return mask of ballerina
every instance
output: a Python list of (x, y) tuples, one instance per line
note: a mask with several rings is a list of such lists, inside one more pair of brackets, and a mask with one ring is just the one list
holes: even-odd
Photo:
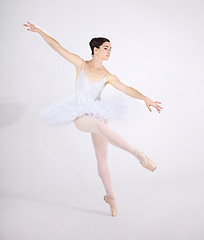
[(30, 27), (26, 30), (33, 32), (39, 33), (42, 38), (57, 52), (76, 67), (76, 72), (75, 93), (69, 96), (56, 101), (40, 111), (41, 116), (45, 117), (50, 124), (66, 124), (73, 122), (77, 129), (81, 131), (91, 133), (91, 136), (97, 162), (98, 173), (105, 188), (106, 194), (103, 198), (110, 206), (112, 216), (116, 216), (118, 209), (115, 194), (113, 189), (111, 176), (108, 164), (107, 149), (108, 143), (120, 148), (130, 153), (135, 156), (143, 167), (153, 172), (156, 168), (156, 164), (142, 152), (134, 146), (132, 145), (116, 132), (108, 126), (108, 121), (114, 119), (122, 118), (129, 115), (131, 108), (127, 102), (109, 100), (109, 101), (101, 99), (101, 92), (107, 84), (111, 84), (113, 87), (129, 96), (138, 99), (143, 100), (150, 112), (152, 111), (151, 106), (157, 109), (158, 113), (164, 108), (158, 105), (162, 102), (154, 101), (145, 96), (135, 89), (122, 83), (116, 76), (107, 71), (102, 62), (109, 59), (111, 51), (111, 44), (109, 39), (103, 37), (93, 38), (89, 43), (92, 53), (92, 58), (89, 62), (84, 60), (79, 56), (70, 52), (59, 44), (57, 41), (30, 22), (28, 22), (23, 26)]

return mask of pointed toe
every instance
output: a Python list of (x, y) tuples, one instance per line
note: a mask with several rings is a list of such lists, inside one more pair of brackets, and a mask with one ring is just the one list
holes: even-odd
[(138, 153), (141, 154), (143, 154), (146, 158), (147, 161), (145, 162), (143, 162), (139, 160), (141, 165), (145, 168), (153, 172), (156, 168), (156, 166), (154, 162), (150, 159), (142, 152)]
[[(105, 202), (109, 204), (110, 206), (111, 214), (113, 217), (117, 216), (117, 212), (118, 208), (116, 204), (114, 207), (112, 203), (111, 205), (111, 203), (107, 196), (105, 194), (104, 198)], [(112, 200), (115, 198), (111, 198)]]

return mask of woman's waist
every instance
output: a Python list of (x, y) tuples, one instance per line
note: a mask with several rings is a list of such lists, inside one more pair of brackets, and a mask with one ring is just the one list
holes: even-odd
[(75, 95), (77, 99), (84, 99), (92, 101), (100, 100), (101, 98), (101, 96), (99, 95), (95, 95), (91, 93), (87, 92), (76, 92)]

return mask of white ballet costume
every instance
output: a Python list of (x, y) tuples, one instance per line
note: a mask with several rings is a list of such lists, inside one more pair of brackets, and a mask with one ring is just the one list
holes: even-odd
[(101, 99), (101, 93), (105, 86), (106, 78), (109, 73), (102, 79), (96, 82), (93, 82), (88, 79), (84, 70), (84, 62), (83, 67), (80, 74), (75, 83), (75, 93), (64, 98), (62, 98), (56, 101), (43, 109), (40, 110), (40, 115), (45, 118), (46, 118), (49, 123), (54, 124), (62, 124), (71, 122), (79, 116), (88, 115), (92, 116), (100, 120), (105, 121), (116, 119), (128, 119), (133, 111), (132, 105), (129, 100), (125, 101), (120, 99)]
[(130, 153), (136, 157), (143, 165), (147, 166), (150, 163), (145, 154), (136, 148), (108, 126), (106, 121), (115, 119), (128, 118), (133, 111), (133, 107), (129, 101), (115, 100), (111, 99), (107, 100), (101, 99), (101, 93), (105, 85), (106, 76), (98, 82), (91, 82), (87, 77), (84, 70), (84, 62), (83, 64), (83, 68), (76, 82), (76, 87), (75, 94), (69, 96), (58, 100), (40, 111), (40, 114), (47, 119), (50, 124), (62, 124), (74, 121), (76, 127), (81, 131), (87, 132), (91, 133), (93, 145), (94, 147), (97, 160), (98, 173), (102, 180), (106, 193), (104, 199), (111, 207), (112, 216), (116, 216), (117, 212), (117, 204), (112, 184), (111, 176), (108, 164), (108, 158), (107, 147), (109, 143)]

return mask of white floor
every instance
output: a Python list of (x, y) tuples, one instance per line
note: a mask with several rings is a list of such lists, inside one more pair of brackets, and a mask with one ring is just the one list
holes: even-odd
[[(186, 1), (181, 0), (171, 1), (97, 1), (58, 1), (31, 1), (5, 1), (1, 6), (1, 38), (0, 105), (0, 240), (204, 240), (204, 126), (203, 104), (204, 100), (203, 44), (204, 40), (204, 0)], [(96, 170), (96, 160), (90, 134), (77, 130), (73, 123), (62, 126), (51, 126), (39, 116), (40, 110), (57, 100), (73, 94), (75, 90), (76, 74), (74, 66), (50, 48), (37, 33), (28, 32), (23, 25), (27, 20), (58, 41), (64, 47), (86, 60), (92, 60), (88, 42), (96, 35), (108, 37), (112, 43), (113, 50), (110, 63), (104, 63), (108, 71), (115, 75), (125, 84), (134, 88), (154, 101), (160, 101), (163, 108), (160, 115), (155, 108), (151, 107), (151, 113), (144, 102), (126, 95), (109, 84), (104, 89), (102, 95), (105, 99), (119, 97), (135, 102), (135, 115), (125, 122), (121, 120), (115, 123), (110, 120), (110, 127), (150, 157), (158, 167), (153, 173), (145, 169), (128, 153), (109, 144), (109, 159), (111, 174), (119, 208), (117, 217), (111, 217), (109, 206), (103, 199), (105, 192)]]
[(92, 240), (113, 239), (143, 240), (147, 239), (156, 240), (179, 240), (183, 239), (188, 240), (194, 239), (199, 240), (203, 239), (204, 235), (203, 222), (204, 224), (203, 192), (201, 185), (203, 177), (198, 175), (192, 179), (183, 177), (183, 180), (175, 181), (171, 182), (162, 177), (162, 183), (159, 184), (160, 179), (156, 173), (149, 173), (151, 177), (147, 178), (143, 184), (137, 181), (128, 188), (120, 187), (115, 187), (119, 206), (118, 216), (113, 218), (110, 214), (110, 210), (108, 204), (103, 201), (103, 193), (94, 188), (87, 191), (81, 191), (77, 188), (71, 194), (65, 189), (61, 190), (51, 189), (45, 194), (39, 192), (37, 196), (26, 194), (5, 189), (1, 189), (1, 240), (36, 240), (41, 239), (45, 240), (86, 239)]

